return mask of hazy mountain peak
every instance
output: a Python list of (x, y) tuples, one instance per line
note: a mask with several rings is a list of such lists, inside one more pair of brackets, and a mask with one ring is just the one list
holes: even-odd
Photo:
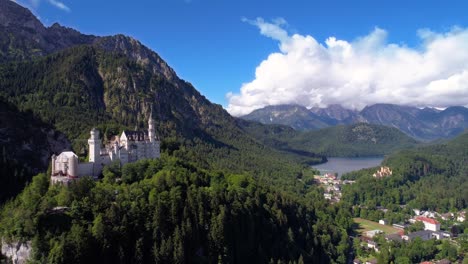
[[(335, 103), (324, 108), (314, 107), (308, 110), (310, 114), (292, 114), (293, 105), (270, 106), (264, 107), (261, 111), (257, 110), (242, 118), (261, 122), (267, 124), (279, 124), (288, 125), (296, 129), (303, 130), (309, 130), (342, 124), (352, 124), (364, 122), (398, 128), (406, 134), (418, 139), (429, 140), (451, 137), (455, 136), (468, 127), (468, 109), (461, 106), (457, 106), (449, 107), (443, 111), (433, 108), (426, 107), (421, 109), (417, 107), (385, 103), (381, 103), (367, 106), (359, 112), (354, 110), (347, 109)], [(320, 127), (314, 126), (307, 126), (303, 123), (312, 119), (321, 121)]]
[(347, 123), (351, 123), (352, 122), (347, 122), (344, 120), (354, 120), (358, 118), (357, 113), (357, 111), (348, 109), (338, 104), (331, 104), (324, 108), (316, 107), (311, 108), (310, 111), (324, 118), (327, 118), (339, 121), (338, 123), (341, 122)]
[(44, 27), (40, 21), (26, 8), (12, 1), (8, 0), (0, 0), (0, 25), (5, 27), (8, 26), (13, 26), (23, 28), (27, 28), (36, 30), (40, 29), (44, 29)]

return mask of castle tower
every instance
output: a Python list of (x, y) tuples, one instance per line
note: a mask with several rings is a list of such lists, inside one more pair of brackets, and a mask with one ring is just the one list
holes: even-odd
[(51, 172), (52, 175), (54, 175), (56, 170), (55, 167), (56, 160), (56, 156), (54, 153), (52, 156)]
[(78, 177), (78, 170), (77, 166), (78, 162), (77, 157), (74, 155), (73, 155), (69, 157), (68, 162), (68, 169), (67, 173), (69, 177), (76, 178)]
[(156, 137), (155, 136), (154, 120), (152, 119), (152, 115), (151, 113), (149, 118), (148, 125), (149, 125), (148, 132), (149, 140), (150, 142), (154, 142)]
[(101, 146), (101, 142), (99, 136), (99, 132), (97, 129), (93, 128), (90, 132), (91, 137), (88, 139), (89, 149), (89, 162), (99, 163), (101, 162), (100, 158)]

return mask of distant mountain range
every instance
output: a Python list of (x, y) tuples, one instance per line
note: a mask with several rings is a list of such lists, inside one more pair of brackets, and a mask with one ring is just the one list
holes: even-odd
[(450, 107), (444, 110), (440, 110), (432, 108), (421, 108), (391, 104), (375, 104), (366, 107), (360, 111), (351, 110), (338, 105), (331, 105), (325, 108), (320, 108), (316, 107), (309, 109), (305, 107), (296, 105), (285, 105), (269, 106), (256, 110), (249, 114), (242, 117), (243, 119), (260, 122), (264, 124), (278, 124), (287, 125), (297, 130), (314, 130), (344, 124), (366, 123), (383, 125), (393, 127), (416, 139), (428, 141), (443, 138), (451, 138), (463, 132), (468, 126), (468, 108), (457, 106)]

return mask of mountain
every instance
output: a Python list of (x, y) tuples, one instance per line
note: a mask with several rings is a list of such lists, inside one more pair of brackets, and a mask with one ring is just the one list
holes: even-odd
[(431, 126), (417, 118), (420, 111), (417, 107), (402, 106), (390, 104), (376, 104), (369, 106), (365, 107), (360, 113), (369, 123), (379, 124), (398, 128), (399, 129), (409, 135), (416, 137), (430, 133)]
[(319, 116), (328, 120), (329, 125), (346, 124), (350, 124), (358, 122), (362, 122), (364, 121), (359, 115), (358, 111), (347, 109), (338, 104), (332, 104), (324, 108), (314, 107), (309, 110)]
[(278, 105), (274, 106), (268, 106), (264, 108), (256, 110), (247, 115), (241, 117), (246, 120), (258, 121), (264, 124), (278, 124), (287, 125), (292, 127), (297, 130), (307, 130), (323, 128), (329, 126), (327, 118), (323, 119), (310, 111), (306, 108), (302, 106), (296, 105)]
[(64, 149), (70, 148), (70, 142), (66, 139), (65, 135), (55, 130), (49, 125), (36, 118), (31, 112), (20, 112), (15, 106), (0, 100), (0, 199), (0, 203), (7, 199), (12, 197), (18, 193), (24, 186), (27, 182), (31, 181), (32, 176), (40, 172), (47, 170), (50, 156)]
[(133, 38), (121, 35), (103, 37), (86, 35), (57, 24), (46, 28), (26, 9), (9, 0), (0, 0), (0, 37), (5, 45), (1, 47), (0, 66), (0, 98), (16, 107), (21, 112), (30, 112), (40, 120), (66, 135), (72, 144), (72, 149), (82, 157), (87, 155), (87, 138), (92, 127), (97, 127), (107, 139), (123, 129), (145, 128), (150, 113), (156, 119), (158, 132), (163, 140), (162, 145), (164, 150), (186, 160), (191, 160), (205, 168), (254, 173), (268, 182), (286, 184), (293, 189), (301, 189), (300, 183), (289, 180), (302, 173), (302, 166), (297, 161), (320, 162), (323, 157), (308, 157), (307, 161), (298, 153), (276, 150), (263, 144), (245, 132), (236, 119), (229, 115), (220, 105), (212, 104), (189, 83), (179, 78), (173, 69), (157, 54)]
[[(302, 106), (300, 114), (292, 114), (291, 109), (299, 108), (300, 106), (283, 105), (278, 108), (271, 106), (256, 110), (250, 114), (241, 118), (260, 122), (266, 124), (279, 124), (288, 125), (298, 130), (311, 130), (343, 124), (354, 124), (363, 122), (388, 126), (397, 128), (406, 134), (419, 140), (427, 141), (445, 138), (452, 138), (464, 131), (468, 126), (468, 109), (464, 107), (458, 106), (450, 107), (442, 111), (434, 108), (425, 108), (421, 109), (414, 107), (391, 104), (375, 104), (366, 107), (359, 112), (343, 108), (341, 105), (331, 105), (325, 108), (314, 107), (308, 110)], [(300, 126), (296, 125), (310, 122), (310, 115), (307, 111), (311, 112), (314, 118), (323, 121), (320, 127), (316, 126)], [(271, 116), (278, 116), (282, 118), (271, 118)]]
[(440, 138), (451, 138), (461, 133), (464, 129), (468, 128), (468, 109), (464, 107), (450, 107), (442, 111), (428, 108), (420, 109), (415, 107), (403, 106), (388, 104), (376, 104), (364, 108), (360, 113), (369, 123), (385, 125), (395, 127), (399, 129), (412, 137), (424, 140), (434, 140)]
[(73, 45), (90, 44), (95, 40), (95, 36), (84, 35), (72, 29), (63, 27), (56, 23), (47, 28), (27, 9), (11, 1), (2, 0), (0, 3), (0, 32), (3, 32), (0, 36), (0, 62), (29, 59), (46, 55)]
[(300, 153), (304, 156), (311, 152), (316, 156), (322, 155), (328, 157), (355, 157), (378, 156), (386, 155), (394, 152), (398, 150), (413, 147), (420, 143), (397, 129), (385, 126), (365, 123), (361, 123), (350, 125), (340, 125), (312, 131), (296, 131), (290, 127), (279, 125), (273, 125), (269, 127), (260, 126), (250, 123), (243, 126), (245, 130), (254, 137), (258, 139), (264, 144), (277, 149), (281, 149), (292, 152)]
[[(233, 118), (220, 105), (212, 104), (189, 83), (183, 80), (155, 53), (136, 40), (122, 35), (103, 37), (84, 35), (76, 31), (56, 25), (46, 28), (25, 9), (8, 0), (0, 0), (1, 29), (0, 98), (12, 109), (0, 128), (2, 132), (12, 129), (18, 134), (28, 132), (27, 139), (36, 137), (43, 140), (49, 135), (58, 141), (66, 136), (82, 160), (87, 156), (86, 142), (91, 128), (97, 126), (105, 140), (125, 128), (145, 128), (149, 115), (156, 119), (157, 130), (162, 139), (162, 158), (104, 168), (102, 181), (94, 181), (86, 177), (67, 186), (56, 185), (51, 187), (48, 173), (37, 174), (18, 196), (2, 205), (0, 211), (0, 240), (20, 243), (30, 241), (31, 261), (41, 263), (80, 263), (89, 262), (112, 263), (207, 263), (290, 262), (345, 263), (349, 248), (350, 215), (345, 210), (328, 204), (313, 183), (312, 171), (299, 163), (304, 157), (301, 153), (273, 148), (252, 137), (241, 124), (251, 124), (268, 129), (265, 125)], [(65, 146), (50, 148), (37, 144), (42, 151), (34, 150), (25, 156), (48, 160), (50, 152), (60, 152)], [(10, 134), (4, 134), (13, 146), (31, 146)], [(5, 151), (9, 159), (17, 159), (21, 154)], [(46, 136), (40, 132), (42, 124), (49, 129)], [(321, 161), (322, 157), (309, 155), (308, 160)], [(15, 177), (14, 170), (6, 169), (8, 176)], [(21, 119), (22, 112), (31, 118)]]

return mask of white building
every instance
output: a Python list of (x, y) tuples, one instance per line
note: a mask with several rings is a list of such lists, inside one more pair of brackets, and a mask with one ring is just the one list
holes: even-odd
[(425, 226), (425, 230), (435, 231), (439, 231), (440, 229), (440, 224), (437, 220), (421, 216), (417, 216), (419, 217), (416, 217), (416, 221), (419, 221), (423, 222), (424, 226)]
[(466, 213), (465, 211), (461, 211), (458, 213), (457, 220), (459, 222), (464, 222), (466, 219)]
[(389, 221), (385, 219), (380, 219), (379, 222), (379, 224), (384, 225), (388, 225), (389, 223)]
[(110, 164), (112, 161), (119, 160), (122, 165), (144, 159), (152, 159), (160, 157), (160, 142), (155, 133), (154, 122), (150, 116), (148, 124), (148, 131), (123, 131), (119, 138), (117, 135), (107, 146), (101, 148), (102, 142), (99, 136), (99, 131), (94, 128), (90, 131), (90, 138), (88, 139), (89, 149), (89, 162), (80, 163), (76, 154), (71, 151), (65, 151), (57, 156), (52, 154), (52, 167), (51, 180), (52, 184), (59, 183), (63, 183), (67, 184), (71, 181), (84, 176), (90, 176), (97, 178), (101, 173), (104, 166)]

